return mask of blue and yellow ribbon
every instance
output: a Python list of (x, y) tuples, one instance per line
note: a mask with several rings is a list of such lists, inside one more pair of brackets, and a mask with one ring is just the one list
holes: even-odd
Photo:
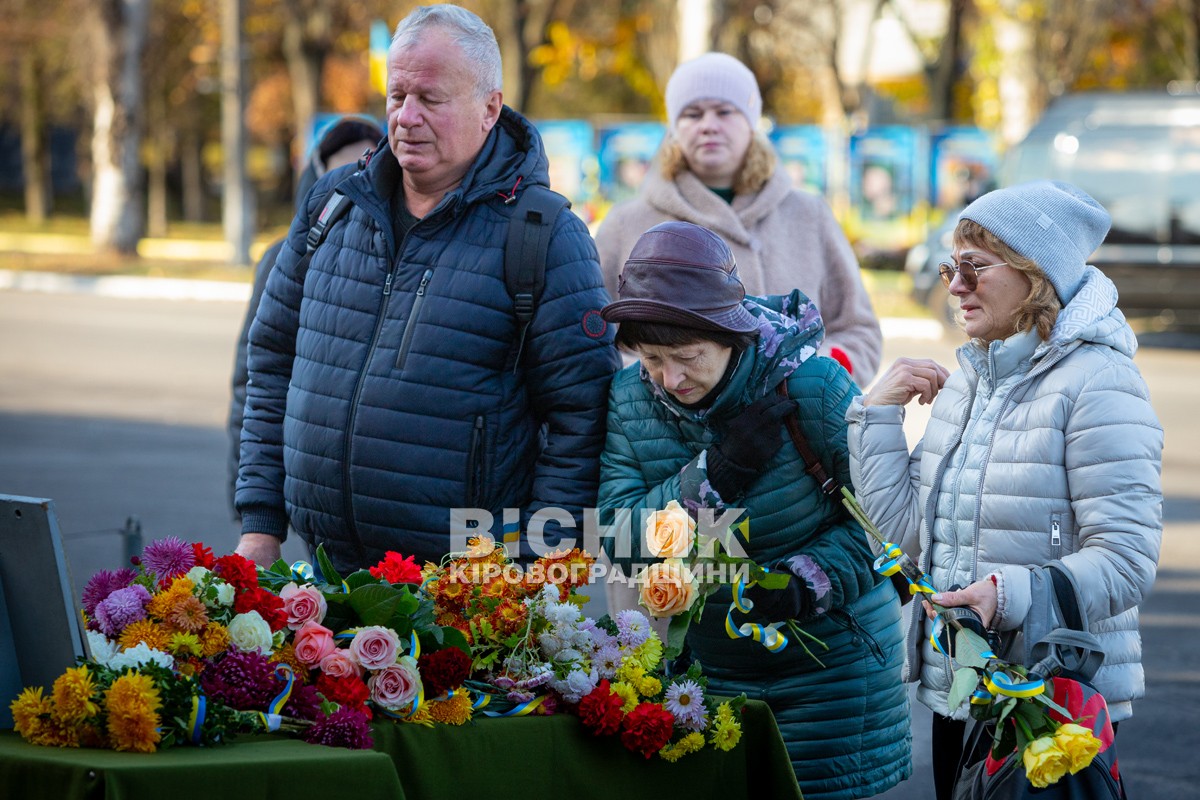
[[(544, 694), (523, 703), (521, 703), (506, 711), (483, 710), (484, 715), (492, 717), (520, 717), (528, 715), (534, 712), (542, 705), (546, 698)], [(482, 709), (482, 705), (477, 707)]]
[(314, 579), (314, 570), (310, 563), (301, 560), (297, 560), (291, 564), (290, 568), (293, 580), (297, 582), (311, 583)]
[(987, 689), (994, 694), (1000, 694), (1010, 697), (1027, 698), (1042, 694), (1045, 690), (1045, 682), (1041, 679), (1017, 681), (1006, 673), (998, 670), (991, 673), (984, 673), (983, 682)]
[(753, 602), (744, 597), (745, 586), (742, 576), (738, 575), (735, 580), (733, 590), (733, 600), (728, 609), (725, 621), (726, 634), (732, 639), (749, 638), (761, 644), (773, 653), (781, 652), (789, 643), (788, 638), (779, 631), (779, 623), (772, 623), (766, 626), (756, 623), (743, 623), (739, 625), (733, 620), (733, 612), (736, 610), (746, 614), (753, 609)]
[(419, 658), (421, 651), (419, 639), (415, 631), (410, 634), (409, 647), (409, 654), (414, 659)]
[(197, 745), (201, 744), (203, 727), (206, 715), (206, 699), (205, 695), (201, 693), (192, 697), (192, 706), (188, 722), (189, 737), (192, 744)]
[(294, 674), (290, 666), (286, 664), (280, 664), (276, 667), (275, 674), (276, 679), (285, 684), (282, 690), (272, 699), (268, 705), (268, 712), (271, 714), (281, 714), (283, 709), (289, 699), (294, 686), (295, 678)]

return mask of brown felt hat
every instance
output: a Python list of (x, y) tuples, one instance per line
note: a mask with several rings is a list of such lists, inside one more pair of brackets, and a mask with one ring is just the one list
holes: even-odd
[(645, 232), (635, 244), (618, 279), (618, 300), (601, 309), (602, 318), (610, 322), (636, 321), (666, 324), (695, 329), (743, 333), (758, 331), (758, 321), (742, 304), (745, 294), (732, 253), (724, 241), (706, 228), (685, 222), (672, 221), (659, 224)]

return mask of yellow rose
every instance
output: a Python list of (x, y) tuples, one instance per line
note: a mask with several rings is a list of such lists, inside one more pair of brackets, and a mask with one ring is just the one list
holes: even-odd
[(1069, 772), (1073, 774), (1088, 766), (1100, 750), (1100, 742), (1088, 728), (1072, 723), (1067, 723), (1060, 726), (1055, 734), (1055, 742), (1060, 749), (1067, 754), (1070, 760)]
[(639, 574), (641, 604), (655, 617), (671, 617), (689, 611), (698, 596), (698, 582), (688, 567), (678, 559), (668, 559), (664, 562), (653, 564)]
[(663, 510), (657, 511), (648, 517), (646, 524), (645, 545), (653, 556), (664, 558), (682, 558), (690, 552), (695, 539), (695, 522), (677, 501), (671, 499)]
[(1054, 738), (1050, 736), (1044, 736), (1031, 741), (1022, 754), (1022, 758), (1028, 780), (1035, 788), (1044, 788), (1056, 782), (1067, 772), (1071, 762), (1070, 756), (1060, 749)]

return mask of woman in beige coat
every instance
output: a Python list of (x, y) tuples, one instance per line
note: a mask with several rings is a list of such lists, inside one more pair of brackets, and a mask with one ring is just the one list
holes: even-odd
[(670, 129), (636, 198), (612, 207), (595, 237), (609, 294), (616, 297), (620, 270), (641, 233), (662, 222), (676, 220), (698, 224), (719, 234), (732, 250), (748, 295), (788, 294), (797, 287), (817, 305), (826, 326), (826, 340), (820, 353), (838, 359), (860, 386), (866, 386), (877, 373), (881, 355), (881, 332), (850, 245), (823, 199), (795, 189), (766, 137), (755, 131), (761, 111), (761, 96), (753, 73), (737, 59), (712, 52), (677, 67), (665, 90)]

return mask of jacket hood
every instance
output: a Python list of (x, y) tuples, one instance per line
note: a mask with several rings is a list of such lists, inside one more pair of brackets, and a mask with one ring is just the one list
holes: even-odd
[(745, 299), (742, 304), (759, 323), (758, 337), (754, 345), (743, 353), (729, 382), (710, 406), (699, 410), (693, 410), (680, 403), (651, 380), (644, 367), (640, 370), (641, 377), (653, 395), (679, 416), (689, 417), (699, 421), (730, 416), (755, 400), (773, 391), (808, 359), (815, 355), (824, 338), (824, 325), (817, 307), (797, 290), (792, 295)]
[(1110, 347), (1132, 358), (1137, 348), (1137, 338), (1117, 305), (1118, 293), (1114, 283), (1096, 267), (1089, 265), (1085, 271), (1083, 281), (1071, 301), (1060, 311), (1048, 342), (1038, 349), (1034, 359), (1040, 358), (1052, 349), (1064, 348), (1076, 343), (1092, 343)]

